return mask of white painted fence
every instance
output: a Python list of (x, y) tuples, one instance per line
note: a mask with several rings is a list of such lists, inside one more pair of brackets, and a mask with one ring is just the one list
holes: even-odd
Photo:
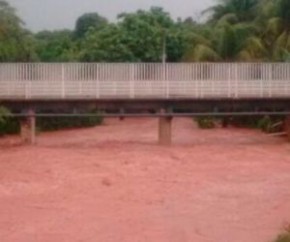
[(252, 98), (265, 98), (290, 97), (290, 64), (284, 63), (185, 63), (179, 64), (139, 63), (135, 64), (123, 63), (116, 64), (96, 63), (35, 63), (15, 64), (1, 63), (0, 68), (0, 99), (106, 99), (171, 98)]

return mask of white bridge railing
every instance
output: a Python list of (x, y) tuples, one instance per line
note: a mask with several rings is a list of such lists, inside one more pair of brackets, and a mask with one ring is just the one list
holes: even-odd
[(110, 99), (171, 98), (265, 98), (275, 98), (290, 97), (290, 64), (284, 63), (182, 63), (178, 64), (140, 63), (133, 64), (129, 63), (110, 64), (102, 63), (35, 63), (15, 64), (1, 63), (0, 68), (0, 99)]

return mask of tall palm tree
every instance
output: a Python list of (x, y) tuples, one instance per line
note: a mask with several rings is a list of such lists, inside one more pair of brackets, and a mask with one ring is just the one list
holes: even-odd
[(231, 22), (231, 23), (246, 22), (252, 21), (256, 16), (258, 4), (259, 4), (259, 0), (218, 0), (219, 2), (220, 3), (203, 11), (203, 14), (209, 14), (209, 21), (210, 23), (214, 23), (222, 20), (223, 21), (225, 20)]
[(273, 1), (275, 0), (270, 1), (268, 0), (267, 5), (271, 7), (270, 16), (268, 16), (267, 27), (264, 36), (265, 41), (269, 47), (272, 51), (272, 58), (278, 61), (282, 61), (289, 58), (290, 46), (290, 0), (281, 0)]
[[(206, 38), (207, 42), (200, 42), (193, 47), (188, 56), (192, 57), (188, 59), (199, 61), (232, 61), (241, 60), (245, 61), (262, 60), (266, 51), (262, 41), (259, 37), (258, 30), (253, 21), (256, 17), (259, 5), (261, 0), (219, 0), (219, 4), (209, 8), (204, 11), (203, 14), (209, 14), (209, 23), (212, 29), (210, 38)], [(210, 44), (208, 44), (208, 39), (210, 40)]]
[(183, 57), (183, 60), (186, 61), (190, 62), (195, 61), (199, 62), (208, 61), (212, 61), (212, 62), (221, 60), (219, 55), (213, 47), (213, 27), (211, 27), (206, 25), (204, 26), (200, 26), (192, 31), (188, 37), (188, 43), (190, 43), (187, 47), (187, 49)]
[(207, 38), (198, 35), (197, 41), (193, 43), (192, 47), (187, 53), (184, 58), (189, 61), (224, 61), (228, 62), (237, 61), (255, 61), (262, 60), (266, 54), (266, 50), (263, 44), (261, 39), (255, 34), (255, 30), (253, 26), (249, 24), (238, 24), (232, 25), (228, 23), (223, 23), (215, 26), (212, 30), (212, 35)]

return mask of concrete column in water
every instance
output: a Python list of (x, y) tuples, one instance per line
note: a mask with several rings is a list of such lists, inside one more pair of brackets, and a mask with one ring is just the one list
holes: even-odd
[(290, 142), (290, 115), (286, 116), (284, 125), (285, 131), (287, 134), (288, 139)]
[[(165, 116), (159, 118), (159, 144), (162, 145), (171, 145), (172, 141), (172, 117)], [(167, 113), (166, 112), (163, 108), (160, 113), (163, 114)]]
[(34, 110), (30, 109), (27, 113), (27, 117), (23, 118), (25, 119), (21, 121), (21, 137), (24, 143), (27, 144), (35, 144), (36, 140), (36, 119)]

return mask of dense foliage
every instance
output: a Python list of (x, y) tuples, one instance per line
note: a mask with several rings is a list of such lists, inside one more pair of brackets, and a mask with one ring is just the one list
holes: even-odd
[[(45, 117), (37, 118), (37, 123), (36, 123), (38, 131), (51, 131), (65, 129), (85, 127), (93, 127), (102, 124), (103, 118), (101, 114), (94, 110), (88, 111), (88, 112), (93, 115), (89, 116), (63, 117)], [(6, 108), (0, 107), (0, 135), (11, 134), (15, 134), (20, 132), (20, 128), (21, 118), (17, 118), (9, 116), (9, 112)]]
[(280, 234), (276, 239), (274, 242), (290, 242), (290, 228), (286, 228), (284, 232), (285, 233)]
[(198, 127), (202, 129), (211, 129), (215, 128), (215, 119), (212, 117), (200, 116), (202, 117), (198, 117), (193, 120), (196, 122), (197, 122)]
[(171, 62), (188, 61), (286, 61), (290, 60), (290, 0), (217, 0), (217, 4), (205, 10), (202, 14), (206, 17), (207, 21), (203, 23), (195, 22), (191, 17), (175, 20), (163, 8), (153, 7), (149, 10), (141, 10), (131, 13), (121, 13), (118, 17), (118, 21), (113, 23), (96, 12), (86, 13), (78, 18), (74, 30), (42, 31), (38, 33), (32, 33), (26, 29), (24, 24), (17, 15), (15, 9), (4, 0), (0, 0), (0, 61), (4, 62), (25, 61), (60, 62), (82, 61), (93, 62), (161, 62), (164, 47), (166, 45), (167, 61)]
[[(73, 128), (88, 127), (93, 127), (101, 124), (103, 120), (102, 116), (101, 116), (96, 111), (94, 116), (86, 116), (66, 117), (46, 117), (38, 118), (37, 121), (37, 126), (39, 131), (49, 131), (65, 129)], [(89, 112), (93, 114), (95, 112)]]
[(6, 108), (2, 106), (0, 106), (0, 136), (4, 134), (11, 134), (15, 133), (19, 131), (19, 126), (16, 120), (11, 117), (10, 115), (10, 111)]

